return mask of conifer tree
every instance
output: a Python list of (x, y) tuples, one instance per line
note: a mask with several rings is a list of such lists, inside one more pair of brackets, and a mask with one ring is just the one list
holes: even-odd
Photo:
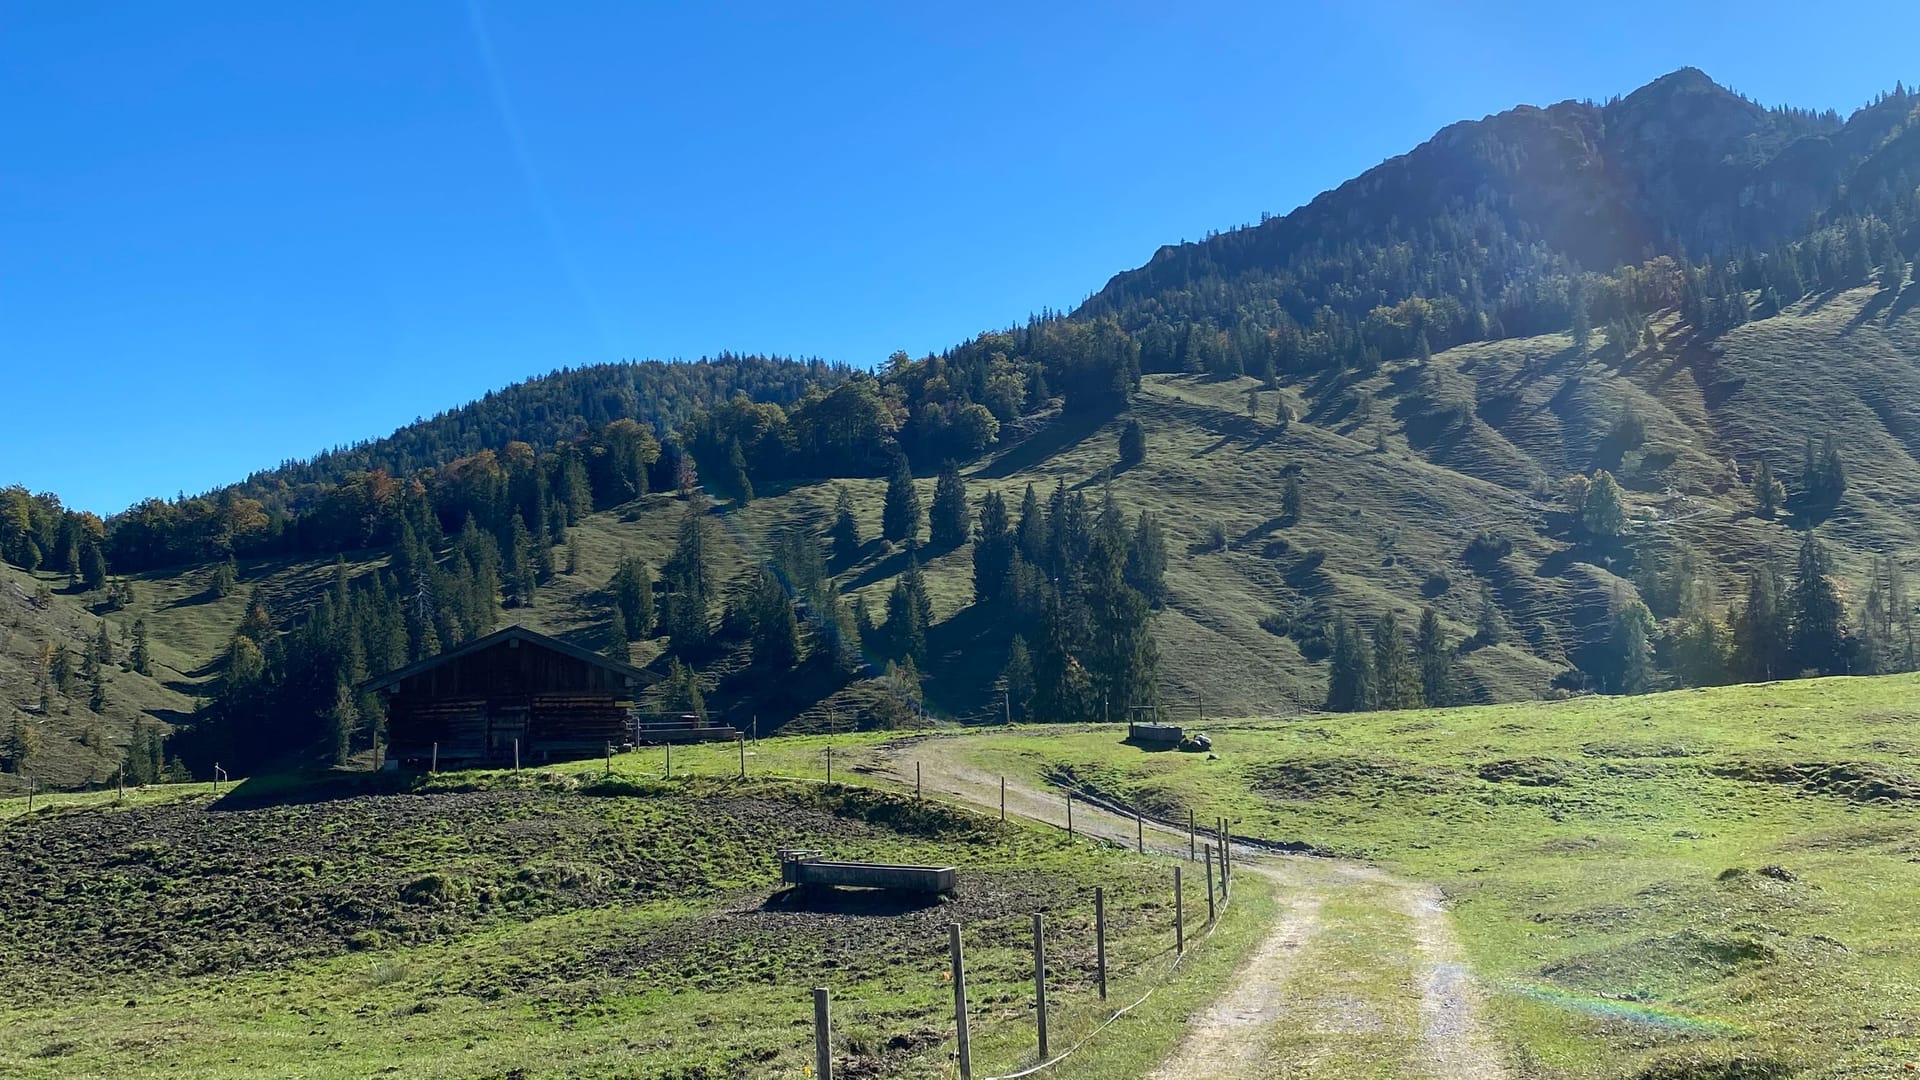
[(1147, 444), (1144, 428), (1136, 418), (1130, 417), (1122, 425), (1118, 438), (1118, 459), (1122, 469), (1129, 468), (1144, 461), (1147, 453)]
[(1761, 562), (1751, 569), (1743, 608), (1733, 620), (1734, 653), (1738, 674), (1749, 680), (1766, 681), (1791, 676), (1790, 642), (1787, 615), (1783, 605), (1777, 573), (1770, 562)]
[(1285, 480), (1282, 488), (1281, 509), (1281, 517), (1290, 524), (1296, 524), (1301, 520), (1303, 509), (1302, 491), (1298, 476), (1288, 475)]
[(1769, 519), (1773, 518), (1786, 497), (1785, 487), (1775, 476), (1767, 459), (1763, 456), (1756, 467), (1751, 488), (1757, 516)]
[(93, 652), (95, 661), (102, 665), (110, 665), (113, 661), (112, 644), (106, 622), (103, 620), (98, 623), (96, 635), (93, 644)]
[(1140, 593), (1152, 608), (1158, 609), (1164, 605), (1166, 595), (1165, 574), (1167, 563), (1167, 551), (1164, 531), (1157, 517), (1142, 509), (1129, 539), (1125, 568), (1125, 583)]
[(358, 708), (350, 685), (344, 681), (337, 682), (332, 704), (327, 714), (327, 731), (332, 763), (337, 766), (344, 766), (350, 760), (353, 737), (359, 725)]
[(517, 607), (531, 607), (535, 604), (539, 574), (535, 541), (522, 515), (516, 512), (510, 520), (508, 541), (505, 545), (507, 552), (507, 566), (513, 601)]
[(89, 592), (98, 591), (106, 585), (108, 576), (108, 568), (104, 555), (99, 544), (88, 542), (82, 552), (81, 574), (86, 588)]
[(1014, 722), (1026, 723), (1031, 719), (1034, 694), (1034, 674), (1027, 644), (1023, 637), (1016, 634), (1010, 643), (1008, 660), (1003, 673), (1007, 713)]
[(1006, 587), (1009, 569), (1015, 554), (1015, 542), (1004, 501), (998, 492), (990, 490), (981, 500), (973, 558), (974, 597), (977, 604), (988, 604), (1000, 598)]
[(1625, 510), (1619, 487), (1611, 473), (1604, 469), (1596, 471), (1587, 490), (1581, 515), (1582, 528), (1590, 536), (1604, 540), (1618, 537), (1625, 531), (1626, 521)]
[(133, 640), (129, 655), (131, 670), (139, 675), (151, 675), (151, 660), (147, 629), (144, 619), (136, 618), (133, 628)]
[(1452, 660), (1438, 616), (1432, 607), (1424, 607), (1415, 637), (1415, 659), (1418, 669), (1421, 699), (1427, 706), (1436, 707), (1451, 705), (1454, 698)]
[(709, 612), (713, 590), (708, 545), (706, 507), (698, 500), (689, 504), (681, 519), (675, 551), (663, 569), (663, 580), (667, 589), (663, 625), (676, 651), (686, 653), (704, 647), (711, 635)]
[(667, 675), (663, 682), (663, 708), (671, 715), (686, 715), (694, 717), (698, 724), (704, 725), (708, 717), (696, 672), (677, 658), (670, 659)]
[(1051, 544), (1046, 516), (1040, 505), (1033, 485), (1029, 482), (1024, 491), (1016, 534), (1017, 547), (1022, 558), (1029, 564), (1038, 566), (1045, 563)]
[(736, 505), (745, 506), (751, 503), (754, 497), (753, 485), (749, 476), (743, 451), (738, 441), (733, 439), (729, 444), (727, 469), (731, 487), (736, 496)]
[(862, 542), (851, 495), (845, 485), (836, 485), (834, 519), (830, 532), (835, 558), (843, 564), (850, 564), (858, 558)]
[(1506, 626), (1490, 590), (1483, 583), (1476, 618), (1476, 639), (1480, 645), (1493, 645), (1501, 643), (1506, 638)]
[(1328, 692), (1325, 707), (1328, 711), (1343, 712), (1363, 711), (1372, 707), (1375, 692), (1370, 652), (1362, 635), (1351, 626), (1343, 614), (1335, 614)]
[(94, 661), (90, 675), (90, 689), (89, 708), (96, 713), (103, 712), (107, 704), (107, 696), (104, 679), (104, 668)]
[(1648, 691), (1654, 673), (1651, 644), (1655, 626), (1652, 614), (1643, 602), (1618, 595), (1615, 599), (1615, 608), (1608, 641), (1608, 669), (1604, 683), (1609, 692), (1617, 694), (1639, 694)]
[(894, 466), (888, 480), (883, 508), (882, 533), (884, 539), (897, 543), (903, 543), (916, 539), (920, 528), (922, 514), (918, 496), (906, 458), (902, 455), (896, 455)]
[(1839, 673), (1843, 670), (1842, 655), (1843, 644), (1842, 609), (1837, 591), (1831, 579), (1831, 563), (1824, 547), (1809, 530), (1805, 535), (1796, 561), (1795, 578), (1790, 596), (1792, 656), (1802, 669), (1814, 669), (1824, 673)]
[(967, 541), (971, 526), (970, 513), (966, 498), (965, 484), (956, 466), (949, 462), (942, 470), (937, 480), (929, 517), (930, 544), (937, 550), (946, 550), (960, 546)]
[(764, 671), (777, 675), (791, 670), (799, 661), (800, 638), (798, 620), (793, 600), (771, 569), (763, 566), (756, 574), (749, 595), (750, 646), (755, 665)]
[(1420, 676), (1408, 654), (1406, 641), (1399, 631), (1396, 616), (1391, 612), (1385, 612), (1376, 620), (1372, 633), (1372, 642), (1375, 693), (1374, 707), (1382, 709), (1397, 709), (1417, 706), (1421, 700)]
[(645, 640), (652, 626), (654, 611), (653, 582), (645, 563), (636, 556), (627, 554), (619, 563), (609, 585), (614, 595), (617, 620), (621, 625), (625, 641)]

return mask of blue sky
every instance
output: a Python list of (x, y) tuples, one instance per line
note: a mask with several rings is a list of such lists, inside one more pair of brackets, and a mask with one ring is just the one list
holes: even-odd
[(849, 5), (431, 2), (97, 4), (0, 3), (0, 477), (107, 514), (145, 496), (196, 492), (288, 458), (368, 437), (556, 366), (741, 350), (874, 363), (896, 348), (922, 354), (1046, 307), (1068, 308), (1159, 246), (1286, 211), (1453, 122), (1525, 103), (1609, 97), (1688, 63), (1758, 100), (1848, 111), (1899, 79), (1919, 79), (1920, 4), (1853, 4), (1826, 26), (1804, 4), (1632, 2), (1603, 5), (1378, 3)]

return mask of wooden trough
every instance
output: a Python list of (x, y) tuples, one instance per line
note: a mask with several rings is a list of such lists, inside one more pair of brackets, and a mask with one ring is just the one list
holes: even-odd
[(1136, 724), (1129, 724), (1128, 742), (1149, 746), (1178, 747), (1184, 739), (1184, 729), (1178, 725), (1156, 724)]
[(781, 850), (780, 857), (783, 883), (798, 888), (831, 887), (873, 888), (891, 891), (951, 895), (956, 887), (956, 869), (950, 866), (944, 867), (881, 864), (828, 860), (820, 852), (797, 850)]

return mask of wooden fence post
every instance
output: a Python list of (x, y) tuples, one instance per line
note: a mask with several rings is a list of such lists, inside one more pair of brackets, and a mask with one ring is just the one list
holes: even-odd
[(1205, 850), (1205, 870), (1207, 882), (1208, 917), (1208, 925), (1212, 926), (1216, 919), (1215, 886), (1213, 875), (1213, 850), (1211, 845), (1206, 845)]
[(605, 742), (605, 775), (611, 776), (611, 745), (610, 740)]
[(432, 745), (430, 769), (430, 773), (437, 773), (437, 740)]
[(1189, 861), (1195, 861), (1196, 851), (1196, 840), (1194, 824), (1194, 812), (1190, 807), (1189, 812)]
[(1046, 966), (1044, 942), (1044, 915), (1036, 911), (1032, 916), (1034, 974), (1039, 1060), (1044, 1061), (1049, 1058), (1048, 1021), (1046, 990)]
[(1095, 892), (1096, 939), (1096, 968), (1099, 997), (1104, 1002), (1107, 998), (1106, 921), (1104, 907), (1104, 888), (1096, 885)]
[(921, 801), (922, 797), (922, 766), (920, 762), (915, 761), (916, 771), (915, 802)]
[(1003, 774), (1000, 778), (1000, 819), (1003, 823), (1006, 819), (1006, 781)]
[(826, 784), (832, 785), (832, 748), (830, 744), (826, 749), (825, 755), (826, 769)]
[(1073, 800), (1072, 793), (1068, 792), (1066, 796), (1066, 825), (1069, 836), (1073, 836)]
[(817, 987), (813, 989), (814, 1011), (816, 1075), (822, 1080), (832, 1080), (832, 1058), (830, 1040), (830, 1005), (828, 987)]
[(739, 778), (744, 780), (746, 776), (745, 755), (745, 738), (744, 734), (737, 734), (737, 739), (739, 755)]
[(954, 1003), (957, 1039), (958, 1063), (960, 1080), (971, 1080), (971, 1062), (961, 925), (950, 924), (949, 938), (952, 982), (954, 986)]
[(672, 744), (670, 741), (665, 744), (665, 758), (664, 775), (667, 779), (671, 777), (671, 754)]
[(1174, 868), (1176, 943), (1176, 954), (1184, 954), (1184, 928), (1182, 868), (1176, 864)]
[(1140, 811), (1136, 810), (1136, 847), (1137, 853), (1144, 853), (1144, 828), (1143, 817)]
[(519, 771), (521, 766), (520, 763), (520, 740), (516, 737), (513, 741), (514, 765), (514, 771)]

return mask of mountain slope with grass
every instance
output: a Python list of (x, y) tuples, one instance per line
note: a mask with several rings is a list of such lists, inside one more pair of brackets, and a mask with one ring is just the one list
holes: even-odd
[[(936, 538), (926, 523), (883, 540), (888, 471), (910, 466), (922, 509), (936, 504), (941, 465), (952, 462), (974, 517), (991, 491), (1016, 515), (1029, 484), (1043, 506), (1057, 487), (1131, 523), (1150, 513), (1166, 537), (1164, 592), (1150, 621), (1154, 656), (1130, 658), (1178, 713), (1294, 713), (1326, 704), (1342, 627), (1408, 636), (1431, 608), (1450, 701), (1489, 702), (1749, 677), (1727, 663), (1752, 572), (1778, 565), (1784, 588), (1807, 532), (1826, 546), (1842, 650), (1814, 668), (1843, 671), (1911, 667), (1914, 609), (1900, 588), (1920, 551), (1920, 294), (1908, 266), (1920, 246), (1920, 99), (1901, 88), (1846, 118), (1755, 105), (1689, 69), (1607, 104), (1566, 103), (1465, 122), (1283, 217), (1171, 249), (1115, 279), (1077, 312), (973, 339), (938, 357), (894, 357), (874, 378), (822, 364), (744, 358), (562, 370), (374, 441), (284, 466), (207, 497), (143, 505), (105, 524), (0, 491), (0, 555), (12, 562), (0, 653), (0, 739), (30, 723), (59, 785), (106, 782), (145, 722), (176, 726), (221, 688), (230, 641), (253, 607), (277, 631), (301, 625), (339, 579), (440, 621), (437, 644), (510, 620), (662, 668), (686, 658), (709, 712), (737, 724), (816, 729), (900, 723), (922, 710), (955, 720), (997, 720), (1013, 634), (1041, 645), (1040, 596), (1081, 597), (1080, 567), (1026, 584), (1030, 611), (978, 602), (973, 539)], [(790, 535), (818, 548), (835, 602), (864, 607), (873, 626), (837, 657), (823, 600), (774, 575), (761, 584), (796, 594), (799, 664), (770, 675), (751, 648), (755, 575)], [(145, 625), (153, 674), (108, 670), (104, 712), (73, 686), (42, 707), (43, 649), (96, 632), (103, 617), (114, 642)], [(668, 633), (668, 565), (696, 490), (723, 501), (705, 510), (713, 643), (677, 648)], [(916, 567), (926, 646), (911, 674), (887, 617), (891, 597)], [(658, 621), (616, 630), (616, 573), (625, 559), (648, 568)], [(68, 583), (103, 551), (132, 588), (108, 610), (101, 589)], [(506, 563), (485, 569), (455, 535), (474, 519)], [(347, 684), (392, 658), (365, 648), (337, 674)], [(1618, 487), (1618, 508), (1597, 528), (1585, 492)], [(843, 498), (861, 539), (850, 549), (828, 537)], [(1775, 508), (1756, 505), (1755, 480), (1763, 465), (1782, 483)], [(1652, 624), (1622, 646), (1622, 614), (1640, 600)], [(688, 709), (684, 682), (641, 703), (663, 712)], [(1081, 714), (1118, 716), (1131, 703), (1081, 694)], [(1650, 652), (1645, 670), (1622, 674), (1621, 650)], [(491, 588), (476, 602), (446, 592)]]

